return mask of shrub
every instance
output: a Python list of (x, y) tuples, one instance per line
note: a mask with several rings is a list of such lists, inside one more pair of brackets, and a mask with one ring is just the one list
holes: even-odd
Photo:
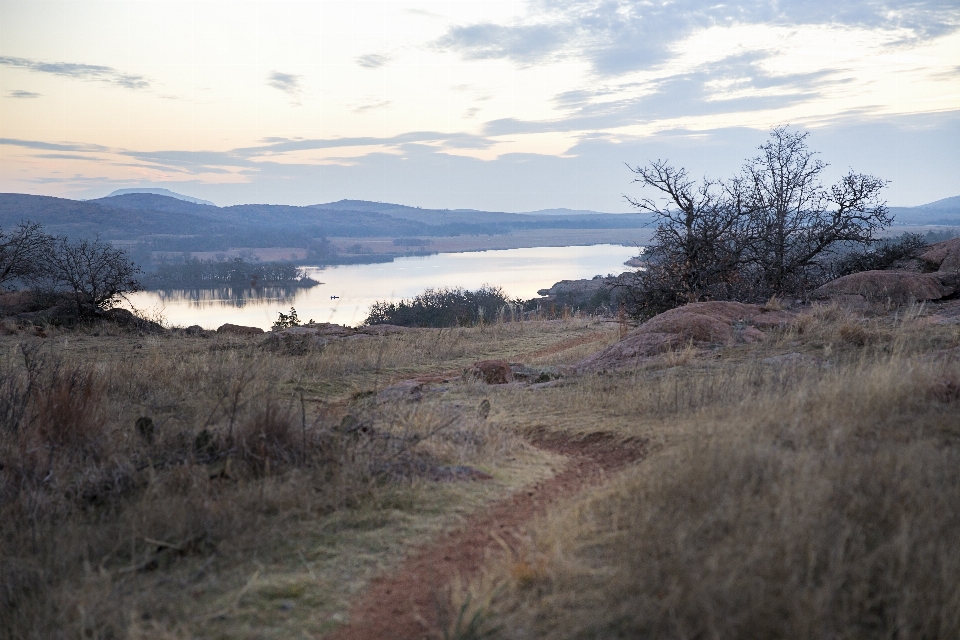
[(855, 250), (842, 257), (837, 261), (833, 270), (833, 276), (837, 277), (869, 270), (881, 270), (893, 267), (899, 262), (917, 257), (928, 244), (925, 238), (919, 234), (905, 233), (896, 238), (884, 239), (871, 248), (864, 250)]
[(493, 320), (504, 306), (513, 303), (499, 287), (485, 285), (475, 292), (459, 288), (428, 289), (411, 300), (402, 300), (396, 303), (376, 302), (371, 308), (365, 324), (369, 325), (382, 324), (390, 324), (415, 327), (445, 327), (474, 325), (485, 320)]

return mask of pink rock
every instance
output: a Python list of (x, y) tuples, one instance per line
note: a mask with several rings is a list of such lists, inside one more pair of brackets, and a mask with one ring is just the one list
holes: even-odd
[(465, 371), (465, 377), (481, 380), (488, 384), (505, 384), (513, 381), (513, 377), (510, 365), (506, 360), (485, 360), (474, 363), (470, 368)]

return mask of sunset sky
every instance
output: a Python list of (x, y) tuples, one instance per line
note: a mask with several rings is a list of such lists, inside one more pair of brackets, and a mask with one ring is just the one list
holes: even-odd
[(724, 4), (691, 0), (644, 2), (588, 1), (472, 2), (172, 1), (0, 1), (0, 190), (91, 199), (125, 187), (160, 186), (225, 205), (246, 202), (309, 204), (351, 198), (433, 207), (519, 211), (558, 207), (627, 212), (623, 194), (636, 193), (627, 166), (663, 157), (700, 175), (729, 176), (764, 140), (771, 125), (786, 124), (810, 132), (810, 143), (837, 174), (851, 168), (891, 180), (886, 198), (894, 205), (916, 205), (960, 193), (960, 9), (957, 1), (778, 1)]

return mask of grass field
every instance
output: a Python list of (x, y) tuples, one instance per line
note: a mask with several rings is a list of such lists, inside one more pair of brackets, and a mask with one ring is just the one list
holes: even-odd
[[(482, 572), (455, 582), (448, 608), (483, 623), (471, 631), (451, 620), (439, 637), (566, 638), (651, 637), (953, 637), (960, 633), (960, 390), (959, 325), (930, 321), (931, 308), (878, 309), (862, 316), (833, 305), (809, 309), (759, 343), (682, 349), (606, 374), (578, 374), (568, 366), (619, 339), (617, 323), (585, 318), (403, 332), (395, 335), (315, 343), (218, 336), (140, 335), (108, 326), (38, 332), (6, 325), (1, 337), (0, 438), (0, 627), (9, 638), (101, 637), (318, 637), (349, 622), (349, 610), (372, 577), (397, 567), (405, 555), (484, 507), (563, 470), (566, 458), (531, 445), (546, 436), (585, 439), (604, 433), (608, 447), (643, 442), (648, 457), (550, 508), (527, 527), (520, 543), (491, 558)], [(546, 385), (487, 385), (455, 378), (471, 362), (493, 358), (561, 368), (565, 376)], [(424, 385), (416, 403), (397, 393), (399, 381), (442, 372), (448, 380)], [(444, 470), (463, 465), (493, 476), (490, 481), (442, 481)], [(456, 577), (437, 575), (438, 592)]]

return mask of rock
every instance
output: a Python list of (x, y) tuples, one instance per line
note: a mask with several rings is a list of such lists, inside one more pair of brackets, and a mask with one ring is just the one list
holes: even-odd
[(532, 367), (519, 363), (510, 363), (510, 366), (513, 379), (522, 382), (537, 383), (546, 382), (562, 377), (558, 368), (549, 366), (543, 367)]
[(486, 360), (476, 362), (464, 372), (464, 377), (468, 379), (473, 379), (480, 380), (488, 384), (505, 384), (513, 381), (512, 371), (509, 363), (505, 360)]
[(832, 281), (820, 287), (813, 292), (813, 297), (822, 299), (846, 296), (859, 296), (868, 301), (901, 304), (927, 300), (938, 300), (954, 293), (954, 288), (946, 285), (937, 274), (899, 271), (883, 271), (875, 270), (851, 274)]
[(216, 331), (219, 334), (247, 336), (263, 334), (264, 330), (260, 328), (225, 323), (219, 327)]
[(415, 379), (406, 380), (382, 389), (377, 395), (378, 402), (418, 402), (423, 399), (424, 391), (424, 384)]
[(204, 336), (208, 333), (214, 333), (212, 332), (208, 332), (199, 325), (193, 325), (181, 330), (184, 334), (192, 336)]
[(703, 302), (690, 304), (659, 314), (632, 331), (622, 340), (602, 351), (587, 357), (577, 365), (578, 370), (601, 370), (623, 367), (691, 343), (699, 345), (710, 344), (750, 343), (764, 339), (764, 334), (757, 327), (768, 328), (790, 323), (794, 316), (792, 312), (780, 310), (768, 311), (761, 306), (734, 302)]
[(953, 239), (931, 245), (920, 257), (920, 259), (928, 269), (939, 272), (956, 273), (960, 270), (960, 238), (953, 238)]

